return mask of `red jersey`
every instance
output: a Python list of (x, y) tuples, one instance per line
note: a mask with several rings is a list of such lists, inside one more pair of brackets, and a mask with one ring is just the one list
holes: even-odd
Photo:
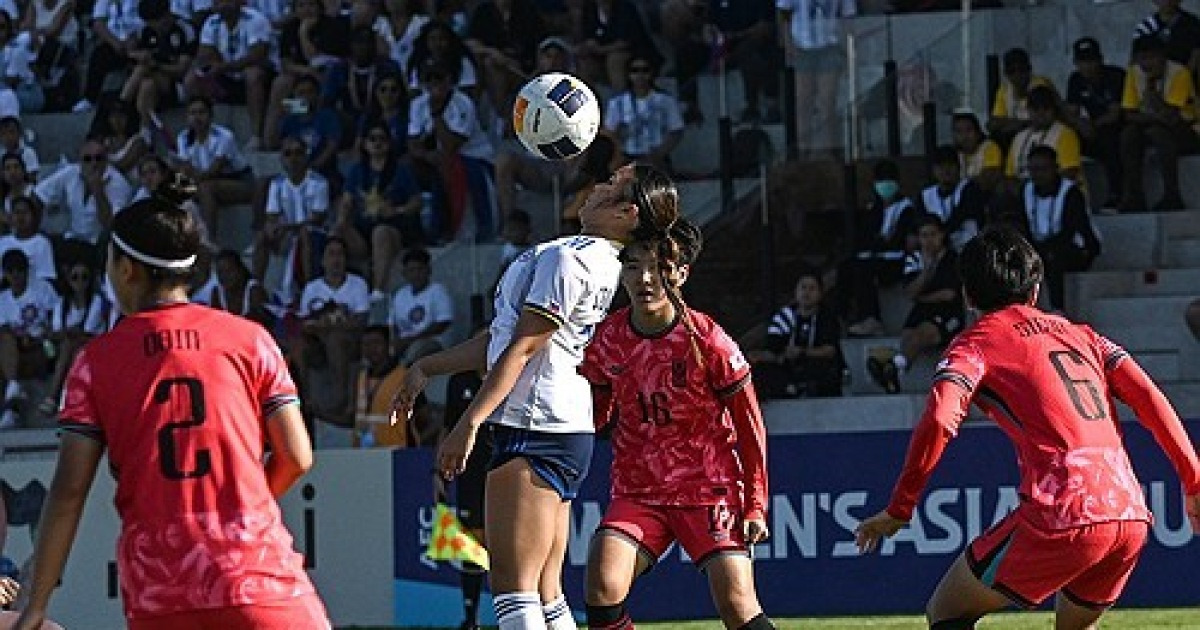
[(608, 421), (614, 407), (617, 424), (613, 432), (612, 496), (636, 499), (651, 504), (680, 506), (740, 504), (746, 518), (763, 518), (766, 498), (765, 431), (749, 379), (751, 370), (735, 342), (709, 316), (693, 311), (687, 312), (696, 335), (679, 321), (659, 336), (644, 336), (633, 328), (628, 307), (609, 316), (599, 326), (579, 370), (597, 391), (597, 428)]
[(1152, 520), (1123, 445), (1120, 425), (1112, 400), (1114, 395), (1130, 405), (1170, 457), (1189, 494), (1200, 491), (1200, 464), (1184, 429), (1169, 404), (1124, 349), (1089, 328), (1027, 306), (1011, 306), (986, 315), (954, 340), (938, 365), (926, 410), (914, 433), (905, 466), (887, 511), (893, 516), (907, 520), (948, 439), (955, 435), (972, 401), (1000, 427), (1014, 442), (1020, 474), (1018, 513), (1034, 526), (1055, 530), (1114, 520)]
[(122, 521), (117, 557), (127, 617), (136, 618), (194, 610), (274, 602), (314, 592), (268, 485), (264, 470), (265, 420), (284, 405), (297, 403), (296, 389), (277, 345), (266, 330), (249, 320), (199, 305), (176, 303), (126, 317), (109, 333), (92, 340), (77, 356), (66, 381), (61, 428), (97, 439), (107, 446), (111, 471), (117, 481), (115, 504)]

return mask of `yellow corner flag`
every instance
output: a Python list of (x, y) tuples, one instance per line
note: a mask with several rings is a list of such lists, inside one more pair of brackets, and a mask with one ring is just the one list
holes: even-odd
[(451, 508), (439, 502), (435, 508), (435, 517), (431, 536), (426, 554), (433, 560), (456, 560), (472, 562), (485, 570), (489, 570), (489, 558), (486, 549), (468, 533)]

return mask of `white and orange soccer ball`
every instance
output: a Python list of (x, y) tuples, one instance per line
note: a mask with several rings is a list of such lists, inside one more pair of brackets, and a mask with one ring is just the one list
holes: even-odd
[(594, 94), (582, 80), (566, 73), (547, 73), (534, 78), (524, 85), (519, 92), (513, 107), (513, 124), (516, 135), (527, 149), (540, 158), (552, 160), (568, 159), (582, 153), (595, 138), (601, 122), (600, 108)]

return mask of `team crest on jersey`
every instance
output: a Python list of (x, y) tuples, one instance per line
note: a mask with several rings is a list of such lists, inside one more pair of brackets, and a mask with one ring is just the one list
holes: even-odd
[(671, 382), (673, 387), (680, 388), (686, 387), (687, 379), (687, 361), (677, 359), (672, 361), (671, 372)]
[(747, 366), (747, 362), (742, 353), (739, 351), (734, 353), (733, 353), (729, 360), (731, 369), (735, 372), (739, 371)]

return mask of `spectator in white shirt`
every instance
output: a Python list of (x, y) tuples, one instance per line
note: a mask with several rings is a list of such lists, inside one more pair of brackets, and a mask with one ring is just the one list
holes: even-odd
[(314, 256), (314, 235), (325, 223), (329, 208), (329, 184), (323, 176), (310, 168), (307, 145), (300, 137), (292, 136), (283, 140), (280, 152), (283, 171), (270, 180), (266, 203), (266, 218), (262, 230), (255, 236), (253, 264), (254, 277), (265, 278), (270, 254), (281, 255), (286, 259), (282, 292), (292, 296), (292, 285), (304, 287), (313, 276)]
[(272, 29), (270, 21), (256, 10), (243, 6), (239, 0), (215, 0), (214, 5), (215, 12), (206, 19), (201, 31), (199, 48), (193, 68), (185, 79), (185, 90), (189, 96), (207, 95), (222, 103), (246, 104), (251, 122), (253, 135), (246, 147), (256, 150), (260, 144), (269, 85), (269, 70)]
[(604, 126), (621, 140), (624, 153), (631, 160), (647, 162), (664, 172), (670, 172), (670, 153), (678, 144), (682, 137), (684, 126), (679, 104), (675, 97), (656, 89), (654, 83), (656, 74), (653, 63), (645, 56), (635, 56), (626, 64), (630, 89), (617, 95), (610, 99), (605, 110)]
[(303, 321), (302, 334), (292, 344), (293, 375), (299, 379), (302, 389), (307, 379), (307, 369), (323, 362), (330, 372), (330, 390), (342, 400), (327, 400), (330, 410), (342, 409), (346, 402), (343, 398), (348, 391), (350, 368), (358, 349), (358, 336), (366, 324), (370, 308), (369, 290), (366, 281), (358, 275), (347, 272), (347, 247), (344, 241), (335, 237), (327, 241), (322, 258), (324, 276), (311, 281), (305, 286), (299, 307), (298, 316)]
[(35, 187), (35, 194), (45, 207), (56, 206), (69, 214), (69, 226), (63, 237), (85, 243), (96, 257), (91, 260), (99, 260), (99, 253), (95, 248), (104, 232), (109, 228), (113, 216), (129, 204), (132, 194), (132, 188), (121, 173), (108, 163), (104, 146), (96, 140), (86, 140), (80, 149), (80, 163), (65, 165)]
[(830, 146), (836, 130), (840, 130), (835, 117), (840, 77), (845, 68), (845, 60), (841, 50), (841, 21), (857, 15), (857, 0), (776, 0), (780, 22), (785, 25), (781, 30), (786, 58), (795, 75), (795, 93), (798, 148), (804, 155), (819, 147)]
[(57, 277), (53, 246), (48, 237), (39, 231), (41, 210), (36, 201), (32, 197), (20, 196), (13, 200), (10, 216), (11, 233), (0, 237), (0, 255), (12, 249), (18, 249), (26, 254), (31, 270), (31, 276), (53, 282)]
[(99, 100), (104, 82), (109, 73), (125, 69), (129, 63), (129, 54), (134, 48), (143, 23), (138, 12), (138, 0), (96, 0), (92, 16), (92, 28), (98, 41), (88, 60), (82, 99), (74, 106), (73, 111), (79, 113), (90, 111)]
[(27, 113), (41, 112), (45, 104), (45, 97), (38, 79), (33, 70), (33, 64), (37, 56), (32, 35), (26, 32), (19, 32), (16, 18), (0, 10), (0, 71), (6, 84), (12, 87), (16, 93), (21, 111)]
[(0, 196), (2, 200), (3, 210), (0, 214), (0, 226), (8, 226), (13, 203), (16, 198), (24, 196), (35, 197), (33, 179), (26, 170), (24, 160), (18, 155), (6, 152), (0, 159)]
[(174, 167), (197, 184), (197, 197), (210, 240), (216, 243), (218, 210), (223, 207), (250, 202), (253, 196), (254, 181), (252, 172), (231, 131), (227, 128), (213, 123), (213, 102), (202, 96), (192, 96), (187, 105), (187, 128), (178, 135)]
[(51, 314), (49, 339), (54, 343), (56, 348), (55, 367), (46, 395), (38, 409), (46, 415), (53, 414), (57, 407), (60, 391), (67, 371), (73, 362), (75, 356), (85, 343), (93, 337), (107, 331), (110, 312), (113, 306), (102, 296), (97, 279), (98, 275), (93, 267), (81, 261), (71, 265), (67, 272), (64, 295), (57, 301)]
[(406, 366), (422, 357), (440, 350), (445, 346), (443, 336), (449, 329), (453, 321), (453, 307), (448, 291), (441, 283), (431, 282), (431, 255), (423, 249), (411, 249), (402, 257), (404, 278), (409, 282), (397, 291), (394, 297), (390, 319), (395, 332), (393, 336), (394, 352)]
[(22, 158), (24, 168), (31, 181), (36, 181), (40, 168), (40, 163), (36, 150), (25, 142), (25, 134), (19, 117), (13, 116), (0, 117), (0, 154), (16, 154)]
[(0, 292), (0, 377), (5, 380), (3, 411), (0, 415), (0, 429), (14, 427), (16, 423), (16, 404), (26, 398), (20, 379), (35, 378), (45, 374), (49, 361), (43, 343), (49, 331), (49, 317), (59, 297), (53, 287), (44, 280), (29, 277), (29, 261), (23, 252), (13, 249), (0, 256), (0, 267), (10, 287)]

